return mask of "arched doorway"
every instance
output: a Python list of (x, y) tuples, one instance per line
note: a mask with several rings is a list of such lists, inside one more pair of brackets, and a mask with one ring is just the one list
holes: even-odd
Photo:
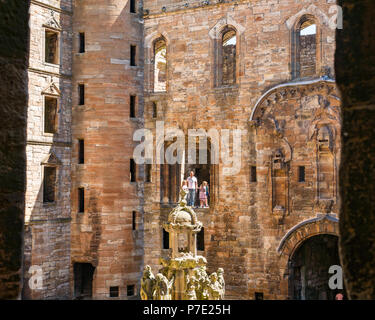
[(334, 300), (337, 293), (343, 290), (333, 290), (329, 288), (329, 280), (332, 275), (328, 271), (331, 265), (340, 265), (338, 246), (338, 237), (330, 234), (320, 234), (309, 238), (302, 242), (290, 258), (289, 265), (289, 298), (296, 300)]

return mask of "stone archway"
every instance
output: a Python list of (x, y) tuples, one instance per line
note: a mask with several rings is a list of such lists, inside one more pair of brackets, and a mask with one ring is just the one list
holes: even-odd
[[(331, 215), (322, 215), (315, 218), (303, 221), (288, 231), (282, 239), (277, 250), (280, 256), (280, 261), (284, 277), (282, 285), (284, 289), (284, 294), (290, 299), (331, 299), (337, 292), (330, 292), (328, 288), (328, 280), (330, 276), (328, 272), (329, 266), (334, 264), (340, 265), (338, 250), (338, 219)], [(327, 284), (326, 288), (323, 284)]]
[(338, 236), (327, 234), (320, 234), (309, 238), (302, 243), (295, 251), (289, 260), (288, 293), (289, 298), (295, 300), (334, 300), (336, 294), (340, 292), (339, 290), (333, 290), (329, 288), (329, 280), (332, 275), (327, 272), (331, 266), (340, 264), (338, 249)]

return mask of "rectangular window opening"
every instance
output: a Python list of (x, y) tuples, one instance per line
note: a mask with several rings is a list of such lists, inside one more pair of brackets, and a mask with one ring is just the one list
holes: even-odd
[(204, 228), (202, 227), (200, 232), (197, 233), (197, 250), (203, 251), (205, 250), (204, 239)]
[(134, 159), (130, 159), (130, 181), (132, 182), (136, 182), (136, 165)]
[(251, 166), (251, 182), (257, 182), (257, 173), (256, 166)]
[(79, 139), (78, 142), (78, 163), (80, 164), (84, 164), (84, 141), (83, 139)]
[(85, 33), (79, 33), (79, 53), (84, 53), (85, 51)]
[(145, 167), (145, 182), (151, 182), (152, 170), (152, 164), (147, 164), (146, 162)]
[(78, 212), (80, 213), (84, 213), (84, 188), (78, 188)]
[(44, 114), (44, 132), (47, 133), (56, 133), (57, 131), (57, 109), (58, 107), (57, 98), (49, 97), (45, 97), (45, 102), (44, 107), (45, 105)]
[(130, 61), (130, 65), (132, 66), (136, 66), (136, 47), (135, 45), (131, 45), (130, 48), (130, 56), (131, 54)]
[(46, 30), (45, 33), (45, 62), (53, 64), (58, 64), (58, 33), (50, 30)]
[(110, 297), (119, 297), (119, 287), (117, 286), (111, 286), (110, 289)]
[(136, 211), (132, 211), (132, 230), (136, 230)]
[(136, 0), (130, 0), (130, 13), (136, 13)]
[(79, 84), (78, 87), (79, 103), (79, 105), (84, 105), (85, 103), (85, 88), (84, 84)]
[(54, 167), (50, 167), (46, 166), (45, 168), (44, 166), (43, 188), (43, 202), (46, 203), (50, 203), (55, 201), (55, 197), (56, 177), (56, 168)]
[(136, 96), (134, 95), (130, 95), (130, 118), (135, 118), (136, 116)]
[(153, 118), (157, 118), (157, 103), (155, 102), (153, 102), (152, 116)]
[(135, 294), (135, 285), (127, 285), (127, 296), (134, 296)]
[(255, 292), (255, 300), (264, 300), (263, 297), (263, 293), (261, 292)]
[(163, 242), (163, 249), (169, 249), (169, 233), (163, 229), (162, 232), (163, 230), (163, 238), (162, 236), (163, 240), (162, 238)]
[(298, 179), (299, 182), (305, 182), (305, 166), (299, 166), (299, 170)]

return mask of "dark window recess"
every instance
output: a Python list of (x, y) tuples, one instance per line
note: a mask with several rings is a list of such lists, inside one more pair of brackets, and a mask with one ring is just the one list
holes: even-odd
[(79, 33), (79, 53), (84, 53), (85, 51), (85, 34), (83, 33)]
[(84, 211), (84, 188), (78, 188), (78, 211), (79, 213), (83, 213)]
[(250, 174), (251, 178), (251, 182), (257, 182), (257, 173), (256, 166), (251, 166), (251, 172)]
[(136, 0), (130, 0), (130, 13), (136, 13)]
[(54, 202), (55, 200), (55, 195), (56, 175), (56, 168), (54, 167), (44, 167), (43, 189), (43, 202), (46, 203)]
[(54, 64), (58, 64), (58, 34), (59, 33), (47, 30), (45, 32), (45, 62)]
[(131, 45), (130, 48), (130, 65), (132, 66), (136, 66), (136, 47), (135, 45)]
[(230, 85), (236, 83), (236, 32), (230, 29), (223, 33), (222, 40), (222, 59), (221, 64), (222, 68), (221, 73), (222, 71), (222, 85)]
[(163, 230), (163, 249), (169, 249), (169, 233), (163, 229), (162, 232)]
[(135, 294), (135, 286), (133, 285), (128, 285), (127, 288), (127, 296), (134, 296)]
[(299, 166), (299, 171), (297, 172), (299, 172), (298, 176), (299, 182), (305, 182), (305, 167), (303, 166)]
[(85, 89), (84, 84), (79, 84), (78, 87), (79, 103), (79, 105), (84, 105), (85, 103)]
[(155, 102), (153, 102), (152, 116), (153, 118), (157, 118), (157, 103)]
[(136, 165), (134, 159), (130, 159), (130, 182), (136, 182)]
[(83, 139), (79, 139), (78, 142), (78, 163), (80, 164), (84, 164), (84, 141)]
[(95, 269), (91, 264), (87, 263), (74, 263), (74, 295), (76, 299), (92, 299), (92, 286), (93, 276)]
[(263, 293), (261, 292), (255, 292), (255, 300), (263, 300)]
[(132, 211), (132, 230), (136, 230), (136, 211)]
[(198, 234), (197, 232), (197, 250), (203, 251), (205, 250), (204, 241), (204, 228), (203, 226), (201, 230)]
[(109, 296), (112, 297), (119, 297), (119, 287), (117, 286), (111, 286), (109, 292)]
[(166, 92), (167, 76), (167, 47), (165, 39), (162, 37), (154, 41), (154, 92)]
[(136, 112), (136, 96), (134, 95), (130, 95), (130, 116), (131, 118), (135, 118)]
[(56, 133), (57, 131), (57, 99), (55, 98), (49, 97), (45, 97), (45, 101), (44, 122), (44, 132), (47, 133)]
[(151, 182), (152, 170), (152, 164), (145, 164), (145, 182)]
[(316, 75), (316, 69), (317, 47), (316, 28), (316, 24), (311, 20), (307, 19), (301, 23), (298, 38), (298, 56), (297, 67), (299, 67), (299, 76), (303, 78), (304, 77), (310, 77)]

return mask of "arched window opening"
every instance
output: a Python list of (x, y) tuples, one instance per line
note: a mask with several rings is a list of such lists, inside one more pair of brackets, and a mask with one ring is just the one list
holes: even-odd
[(301, 19), (295, 32), (295, 42), (296, 46), (295, 51), (295, 77), (300, 78), (310, 77), (315, 75), (317, 71), (317, 26), (313, 18), (309, 17), (305, 17)]
[(222, 55), (221, 53), (222, 60), (222, 85), (230, 85), (236, 83), (236, 45), (237, 47), (236, 31), (232, 29), (226, 29), (222, 35)]
[(166, 91), (167, 68), (167, 51), (166, 42), (164, 38), (160, 38), (154, 42), (154, 92), (162, 92)]

